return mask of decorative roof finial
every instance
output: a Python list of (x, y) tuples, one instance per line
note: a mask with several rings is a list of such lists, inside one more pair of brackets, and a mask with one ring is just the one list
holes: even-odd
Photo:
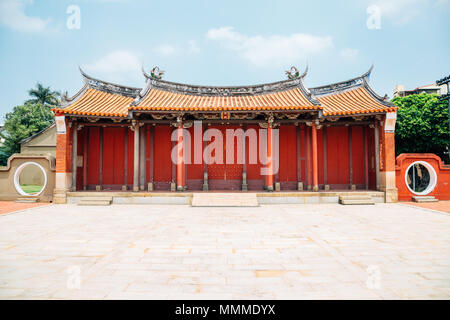
[(288, 79), (292, 80), (298, 78), (300, 75), (298, 69), (294, 66), (292, 66), (289, 70), (285, 71), (286, 76), (287, 74)]
[(368, 81), (370, 78), (371, 73), (374, 67), (374, 64), (372, 64), (368, 71), (361, 76), (363, 78), (367, 78)]
[(151, 74), (150, 74), (152, 78), (157, 79), (162, 79), (163, 74), (164, 76), (164, 71), (162, 70), (160, 70), (158, 66), (156, 66), (151, 70)]

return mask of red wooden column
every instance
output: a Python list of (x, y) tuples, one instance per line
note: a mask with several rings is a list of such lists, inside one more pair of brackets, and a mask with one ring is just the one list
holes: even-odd
[(367, 135), (368, 128), (369, 127), (365, 126), (363, 128), (363, 142), (364, 162), (364, 179), (365, 189), (368, 190), (369, 182), (369, 171), (368, 166), (369, 168), (368, 155), (368, 146), (367, 139), (368, 133)]
[(185, 182), (185, 173), (184, 152), (183, 147), (184, 143), (183, 130), (183, 126), (180, 117), (177, 121), (177, 152), (176, 173), (177, 191), (182, 191), (184, 190)]
[(306, 176), (307, 190), (311, 190), (312, 189), (311, 182), (311, 139), (310, 129), (308, 125), (305, 128), (305, 132), (306, 152)]
[(313, 187), (313, 191), (317, 191), (319, 190), (318, 185), (318, 158), (317, 151), (318, 153), (317, 146), (317, 129), (316, 124), (313, 120), (312, 127), (312, 169)]
[(273, 165), (273, 118), (269, 117), (267, 129), (267, 156), (268, 160), (267, 169), (267, 177), (266, 179), (267, 183), (267, 187), (266, 185), (268, 191), (272, 191), (274, 190), (274, 186)]
[(88, 149), (89, 137), (90, 127), (85, 127), (84, 134), (83, 163), (83, 190), (87, 190), (88, 178)]

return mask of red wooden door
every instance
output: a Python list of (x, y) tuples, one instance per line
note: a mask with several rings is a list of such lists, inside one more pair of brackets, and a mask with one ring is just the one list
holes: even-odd
[[(226, 129), (235, 130), (241, 128), (238, 126), (216, 126), (209, 129), (217, 129), (220, 133), (222, 137), (222, 149), (218, 143), (215, 149), (211, 152), (211, 156), (215, 158), (215, 162), (208, 165), (208, 177), (211, 190), (240, 190), (242, 181), (243, 164), (238, 164), (238, 156), (242, 156), (239, 152), (237, 138), (227, 139)], [(232, 153), (233, 157), (227, 161), (227, 151)], [(211, 142), (215, 141), (216, 137), (213, 137)], [(220, 156), (220, 149), (222, 153)]]

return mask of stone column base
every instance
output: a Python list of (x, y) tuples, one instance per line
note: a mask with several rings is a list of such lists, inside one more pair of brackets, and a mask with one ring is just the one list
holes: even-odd
[(150, 182), (148, 184), (148, 191), (153, 191), (154, 189), (153, 184), (154, 183)]
[(122, 185), (122, 191), (127, 191), (127, 186), (126, 185)]
[(208, 179), (208, 173), (206, 172), (204, 172), (203, 177), (203, 182), (202, 189), (203, 191), (207, 191), (209, 190)]
[(394, 203), (398, 202), (398, 189), (396, 188), (384, 189), (384, 191), (383, 188), (380, 190), (385, 192), (385, 203)]
[(281, 187), (280, 182), (276, 182), (275, 185), (275, 191), (279, 192), (281, 189)]
[(53, 196), (53, 201), (51, 201), (55, 204), (66, 204), (67, 202), (67, 196), (66, 194), (68, 190), (66, 189), (54, 189)]
[(303, 182), (298, 182), (297, 185), (297, 190), (299, 191), (303, 191)]
[(324, 184), (324, 189), (325, 191), (329, 191), (330, 189), (330, 185), (326, 184), (325, 186)]

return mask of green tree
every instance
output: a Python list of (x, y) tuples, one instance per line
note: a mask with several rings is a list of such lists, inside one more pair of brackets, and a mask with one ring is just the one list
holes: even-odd
[(37, 82), (36, 88), (30, 89), (28, 92), (31, 97), (34, 97), (31, 99), (26, 101), (26, 102), (33, 103), (40, 103), (43, 105), (57, 105), (58, 103), (58, 98), (59, 98), (61, 94), (57, 91), (53, 91), (50, 87), (44, 87), (41, 83)]
[(442, 160), (448, 161), (448, 156), (444, 153), (450, 142), (448, 123), (448, 101), (439, 101), (436, 94), (423, 94), (410, 95), (405, 97), (396, 97), (391, 101), (398, 107), (395, 139), (396, 145), (396, 154), (407, 153), (434, 153), (441, 157)]
[(14, 107), (13, 111), (6, 114), (4, 126), (4, 130), (0, 134), (5, 140), (1, 149), (0, 150), (0, 165), (6, 165), (7, 158), (14, 153), (20, 152), (20, 141), (44, 129), (54, 122), (54, 116), (48, 107), (45, 107), (40, 103), (33, 104), (28, 102), (24, 105)]

